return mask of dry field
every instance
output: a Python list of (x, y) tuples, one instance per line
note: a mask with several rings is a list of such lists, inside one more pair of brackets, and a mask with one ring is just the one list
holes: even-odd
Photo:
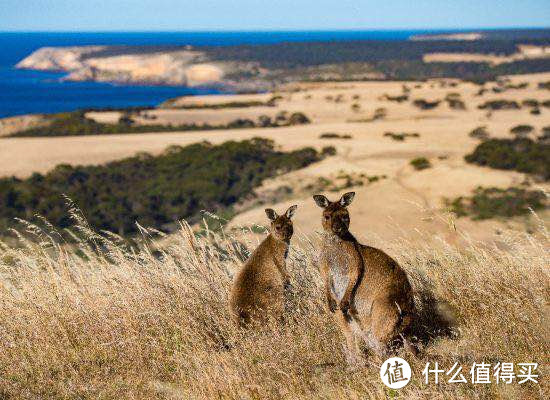
[[(495, 186), (504, 188), (521, 183), (525, 178), (524, 174), (480, 167), (465, 163), (463, 157), (474, 149), (479, 141), (468, 136), (469, 131), (484, 125), (493, 137), (512, 137), (509, 129), (520, 124), (531, 124), (539, 135), (542, 128), (550, 125), (550, 109), (541, 106), (541, 115), (532, 115), (529, 108), (488, 112), (476, 107), (489, 100), (507, 99), (521, 102), (526, 99), (549, 100), (548, 91), (537, 88), (538, 82), (550, 81), (550, 73), (509, 77), (512, 85), (527, 83), (527, 87), (495, 93), (491, 90), (497, 83), (486, 84), (487, 92), (478, 95), (481, 86), (457, 81), (302, 83), (289, 85), (274, 94), (193, 97), (177, 100), (178, 105), (208, 105), (235, 102), (267, 101), (274, 95), (282, 96), (275, 106), (210, 109), (156, 109), (145, 112), (156, 119), (138, 119), (138, 123), (225, 123), (238, 118), (256, 119), (263, 114), (273, 117), (281, 111), (304, 113), (312, 120), (311, 124), (291, 127), (142, 134), (36, 138), (5, 138), (0, 140), (0, 176), (26, 177), (35, 172), (46, 172), (61, 163), (76, 164), (98, 164), (132, 155), (141, 151), (157, 154), (172, 144), (184, 145), (203, 140), (218, 143), (260, 136), (272, 139), (285, 150), (311, 146), (318, 149), (330, 145), (337, 149), (337, 155), (307, 168), (267, 182), (258, 191), (261, 201), (277, 209), (282, 206), (278, 202), (292, 199), (299, 207), (295, 223), (302, 234), (310, 234), (321, 227), (310, 196), (320, 180), (343, 183), (348, 177), (355, 181), (362, 174), (365, 185), (351, 187), (359, 194), (352, 207), (352, 229), (372, 242), (378, 239), (392, 240), (399, 236), (402, 230), (420, 229), (455, 244), (465, 244), (465, 231), (472, 240), (486, 241), (495, 239), (494, 233), (507, 228), (529, 229), (534, 222), (529, 216), (506, 221), (495, 220), (475, 222), (463, 217), (456, 222), (456, 230), (448, 230), (449, 219), (438, 217), (446, 199), (468, 194), (478, 186)], [(232, 225), (264, 223), (263, 208), (252, 205), (241, 207)], [(411, 103), (416, 99), (442, 100), (436, 108), (423, 111)], [(408, 164), (416, 157), (427, 157), (433, 167), (418, 172)], [(101, 122), (115, 122), (120, 115), (116, 112), (100, 112), (87, 115)], [(453, 93), (465, 103), (466, 110), (451, 109), (444, 99)], [(387, 132), (400, 133), (417, 133), (419, 137), (408, 137), (402, 142), (383, 135)], [(403, 85), (409, 89), (409, 99), (403, 102), (389, 101), (387, 97), (403, 95)], [(350, 135), (350, 139), (319, 139), (322, 133)], [(371, 121), (376, 109), (385, 108), (385, 117)], [(289, 186), (292, 193), (284, 197), (274, 195)], [(549, 184), (536, 183), (537, 187), (550, 191)], [(320, 187), (330, 199), (338, 195)], [(365, 180), (369, 177), (380, 178), (370, 183)], [(548, 213), (542, 212), (541, 217), (547, 221)]]
[[(325, 308), (315, 254), (314, 237), (299, 236), (293, 239), (288, 264), (293, 288), (287, 302), (286, 323), (250, 332), (239, 331), (231, 322), (226, 309), (231, 277), (257, 243), (244, 241), (240, 234), (195, 237), (185, 224), (173, 238), (171, 244), (159, 249), (154, 240), (156, 233), (144, 230), (138, 249), (129, 250), (115, 235), (98, 236), (81, 219), (75, 229), (76, 246), (63, 244), (58, 233), (45, 228), (22, 224), (18, 247), (0, 243), (0, 398), (44, 399), (48, 398), (87, 399), (105, 398), (222, 399), (395, 399), (542, 399), (549, 398), (547, 368), (550, 354), (548, 345), (549, 259), (547, 250), (550, 239), (542, 223), (538, 225), (537, 238), (515, 232), (502, 232), (509, 249), (481, 248), (472, 243), (461, 250), (414, 231), (395, 240), (381, 243), (381, 247), (401, 263), (411, 277), (422, 318), (417, 333), (426, 340), (418, 359), (406, 353), (399, 353), (412, 364), (413, 380), (399, 392), (385, 388), (378, 377), (382, 360), (371, 354), (363, 365), (350, 366), (346, 363), (342, 337)], [(441, 376), (440, 384), (425, 384), (421, 373), (428, 361), (448, 370), (458, 361), (468, 381), (471, 363), (538, 362), (538, 383), (493, 384), (447, 383), (449, 376)], [(456, 320), (450, 330), (438, 321), (435, 304), (445, 304)], [(414, 246), (416, 235), (422, 236), (424, 246)]]

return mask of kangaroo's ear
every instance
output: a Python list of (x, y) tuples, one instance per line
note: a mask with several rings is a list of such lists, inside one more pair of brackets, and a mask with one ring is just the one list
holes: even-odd
[(297, 209), (297, 205), (291, 205), (293, 206), (289, 207), (285, 214), (287, 218), (292, 218), (295, 213), (296, 209)]
[(355, 192), (348, 192), (343, 195), (340, 200), (340, 204), (345, 207), (349, 206), (353, 200), (355, 195)]
[(323, 195), (314, 195), (313, 198), (317, 205), (322, 208), (326, 208), (329, 204), (330, 203), (328, 199)]
[(272, 209), (268, 208), (269, 209), (265, 209), (265, 212), (268, 218), (273, 221), (278, 217), (277, 213)]

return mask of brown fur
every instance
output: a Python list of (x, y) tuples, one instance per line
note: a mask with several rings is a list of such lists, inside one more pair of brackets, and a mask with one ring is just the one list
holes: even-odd
[(415, 313), (412, 289), (405, 272), (390, 256), (378, 249), (360, 244), (349, 231), (350, 218), (346, 207), (353, 201), (354, 192), (346, 193), (338, 202), (330, 202), (326, 197), (318, 195), (314, 196), (316, 203), (323, 208), (322, 222), (325, 233), (320, 256), (321, 273), (325, 281), (327, 302), (329, 309), (335, 316), (345, 336), (350, 352), (358, 354), (357, 336), (363, 339), (370, 348), (379, 354), (385, 354), (398, 342), (403, 343)]
[(286, 268), (286, 257), (288, 253), (290, 240), (293, 233), (293, 225), (291, 219), (297, 206), (292, 206), (283, 215), (279, 216), (272, 209), (266, 209), (266, 213), (271, 221), (271, 232), (255, 250), (234, 279), (233, 285), (230, 296), (230, 307), (233, 318), (240, 326), (246, 326), (253, 322), (264, 323), (271, 319), (281, 319), (284, 309), (284, 291), (290, 284), (289, 278)]

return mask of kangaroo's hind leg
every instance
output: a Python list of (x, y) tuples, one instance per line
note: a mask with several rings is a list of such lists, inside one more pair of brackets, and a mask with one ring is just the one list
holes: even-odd
[(402, 323), (401, 311), (398, 305), (388, 299), (382, 298), (374, 301), (372, 309), (371, 334), (371, 347), (375, 352), (381, 356), (387, 356), (394, 340), (400, 337), (399, 333), (399, 329)]
[(345, 337), (346, 341), (347, 352), (346, 356), (347, 360), (350, 365), (354, 365), (358, 364), (362, 361), (361, 352), (357, 338), (357, 335), (354, 328), (355, 321), (350, 321), (349, 316), (344, 315), (341, 310), (337, 310), (334, 315), (335, 315), (335, 319)]

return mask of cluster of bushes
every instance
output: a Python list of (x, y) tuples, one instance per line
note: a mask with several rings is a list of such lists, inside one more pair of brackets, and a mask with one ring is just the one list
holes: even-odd
[[(5, 228), (13, 223), (13, 218), (31, 219), (36, 214), (42, 215), (56, 226), (62, 228), (71, 225), (63, 194), (75, 202), (94, 228), (129, 234), (136, 232), (135, 222), (167, 231), (176, 220), (184, 218), (195, 222), (201, 210), (228, 212), (234, 204), (250, 194), (266, 178), (304, 167), (323, 158), (314, 148), (305, 148), (290, 152), (283, 152), (276, 149), (273, 142), (266, 139), (256, 138), (239, 142), (230, 141), (216, 146), (205, 142), (182, 147), (171, 146), (158, 156), (143, 154), (99, 166), (77, 166), (61, 165), (44, 175), (36, 173), (27, 179), (7, 178), (0, 179), (0, 227)], [(332, 149), (326, 149), (323, 154), (330, 154)]]
[(347, 173), (341, 170), (338, 175), (332, 180), (325, 177), (318, 177), (315, 181), (304, 186), (304, 190), (309, 194), (325, 191), (333, 192), (337, 192), (354, 187), (367, 185), (387, 178), (387, 175), (374, 175), (370, 176), (363, 173), (358, 174), (356, 173)]
[(397, 141), (403, 141), (406, 139), (404, 138), (412, 137), (416, 138), (420, 137), (420, 133), (408, 133), (402, 132), (404, 133), (385, 132), (383, 136), (385, 137), (389, 137), (394, 140)]
[(524, 89), (528, 87), (528, 82), (524, 82), (516, 84), (508, 83), (507, 83), (503, 81), (498, 81), (496, 86), (491, 89), (495, 93), (502, 93), (508, 90), (512, 90), (513, 89), (517, 90), (520, 89)]
[(417, 157), (419, 158), (411, 159), (410, 164), (417, 170), (423, 170), (429, 168), (432, 166), (430, 162), (427, 158), (423, 157)]
[(467, 162), (498, 169), (514, 170), (535, 175), (545, 180), (550, 180), (550, 144), (546, 143), (542, 140), (535, 141), (529, 138), (516, 138), (512, 139), (490, 139), (480, 143), (472, 153), (465, 156)]
[(547, 197), (543, 192), (539, 191), (513, 187), (505, 189), (495, 188), (485, 188), (479, 187), (473, 191), (472, 197), (459, 197), (451, 201), (447, 201), (448, 208), (458, 216), (456, 217), (470, 216), (476, 220), (487, 219), (497, 217), (510, 217), (527, 214), (531, 209), (534, 210), (542, 209), (547, 207)]
[(324, 133), (319, 136), (320, 139), (352, 139), (352, 136), (348, 134), (345, 134), (341, 135), (337, 133)]
[(49, 117), (50, 121), (47, 125), (19, 131), (11, 135), (18, 137), (47, 136), (65, 136), (111, 134), (158, 132), (188, 131), (209, 130), (234, 129), (261, 127), (274, 127), (305, 124), (311, 122), (302, 112), (296, 112), (291, 114), (280, 112), (273, 122), (269, 116), (260, 116), (257, 122), (247, 119), (240, 118), (226, 124), (216, 125), (191, 123), (191, 124), (168, 125), (154, 124), (140, 125), (135, 123), (130, 113), (124, 113), (117, 123), (102, 123), (86, 117), (86, 111), (75, 111), (65, 113), (55, 114)]

